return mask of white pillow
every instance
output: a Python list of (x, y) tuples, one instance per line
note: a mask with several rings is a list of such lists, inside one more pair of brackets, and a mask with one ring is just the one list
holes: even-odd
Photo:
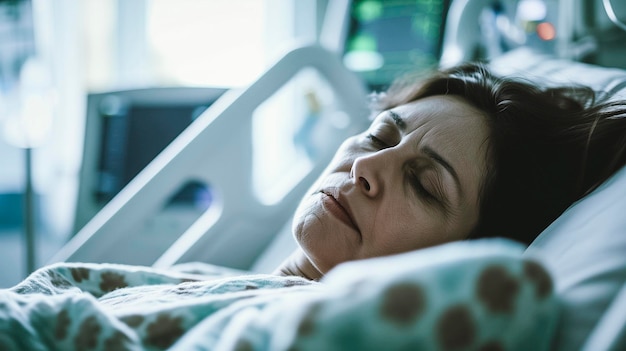
[(626, 281), (626, 166), (616, 174), (593, 192), (569, 208), (536, 239), (526, 251), (526, 254), (536, 256), (547, 266), (555, 280), (555, 291), (563, 305), (561, 319), (555, 341), (555, 350), (579, 350), (595, 325)]
[[(538, 256), (551, 272), (555, 283), (555, 292), (562, 301), (563, 313), (556, 337), (555, 350), (579, 350), (626, 280), (626, 166), (593, 192), (573, 205), (539, 235), (526, 251), (527, 255)], [(601, 67), (557, 58), (544, 54), (534, 52), (526, 47), (510, 52), (493, 60), (490, 65), (498, 74), (519, 76), (533, 80), (538, 79), (550, 84), (586, 84), (598, 91), (603, 91), (618, 99), (626, 99), (626, 70)]]

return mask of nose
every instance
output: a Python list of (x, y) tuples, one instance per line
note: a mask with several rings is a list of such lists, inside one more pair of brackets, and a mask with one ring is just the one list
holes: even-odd
[(376, 155), (369, 155), (356, 158), (351, 169), (351, 176), (354, 183), (363, 193), (370, 197), (376, 197), (382, 192), (383, 188), (382, 174), (383, 166), (382, 160)]

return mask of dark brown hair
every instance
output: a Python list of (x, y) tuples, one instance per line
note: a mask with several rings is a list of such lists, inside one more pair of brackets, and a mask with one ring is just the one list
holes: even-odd
[(594, 189), (616, 171), (626, 164), (626, 101), (609, 101), (585, 86), (567, 86), (551, 87), (512, 78), (500, 77), (491, 73), (484, 64), (465, 64), (440, 72), (418, 82), (405, 79), (396, 83), (376, 101), (376, 109), (383, 110), (433, 95), (453, 95), (461, 97), (485, 113), (491, 132), (488, 148), (488, 167), (481, 191), (479, 223), (469, 236), (473, 238), (499, 236), (506, 237), (528, 244), (570, 205)]

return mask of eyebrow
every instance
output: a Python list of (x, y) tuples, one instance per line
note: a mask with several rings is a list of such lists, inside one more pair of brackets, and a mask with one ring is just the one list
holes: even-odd
[[(455, 181), (459, 193), (462, 197), (462, 189), (459, 177), (457, 173), (450, 163), (438, 153), (429, 146), (425, 146), (420, 149), (430, 158), (445, 168), (452, 176)], [(406, 129), (406, 124), (400, 115), (395, 112), (391, 110), (387, 110), (388, 113), (400, 130), (405, 131)]]
[(388, 113), (400, 130), (405, 131), (406, 129), (406, 124), (404, 120), (395, 112), (391, 110), (387, 110)]

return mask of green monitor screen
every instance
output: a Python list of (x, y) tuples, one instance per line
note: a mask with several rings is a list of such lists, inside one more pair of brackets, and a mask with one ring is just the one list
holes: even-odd
[(440, 57), (445, 20), (450, 0), (415, 0), (411, 1), (403, 0), (354, 0), (351, 4), (350, 12), (351, 20), (348, 31), (344, 56), (345, 65), (355, 71), (366, 81), (370, 88), (376, 90), (383, 89), (396, 78), (406, 73), (429, 69), (436, 66)]

